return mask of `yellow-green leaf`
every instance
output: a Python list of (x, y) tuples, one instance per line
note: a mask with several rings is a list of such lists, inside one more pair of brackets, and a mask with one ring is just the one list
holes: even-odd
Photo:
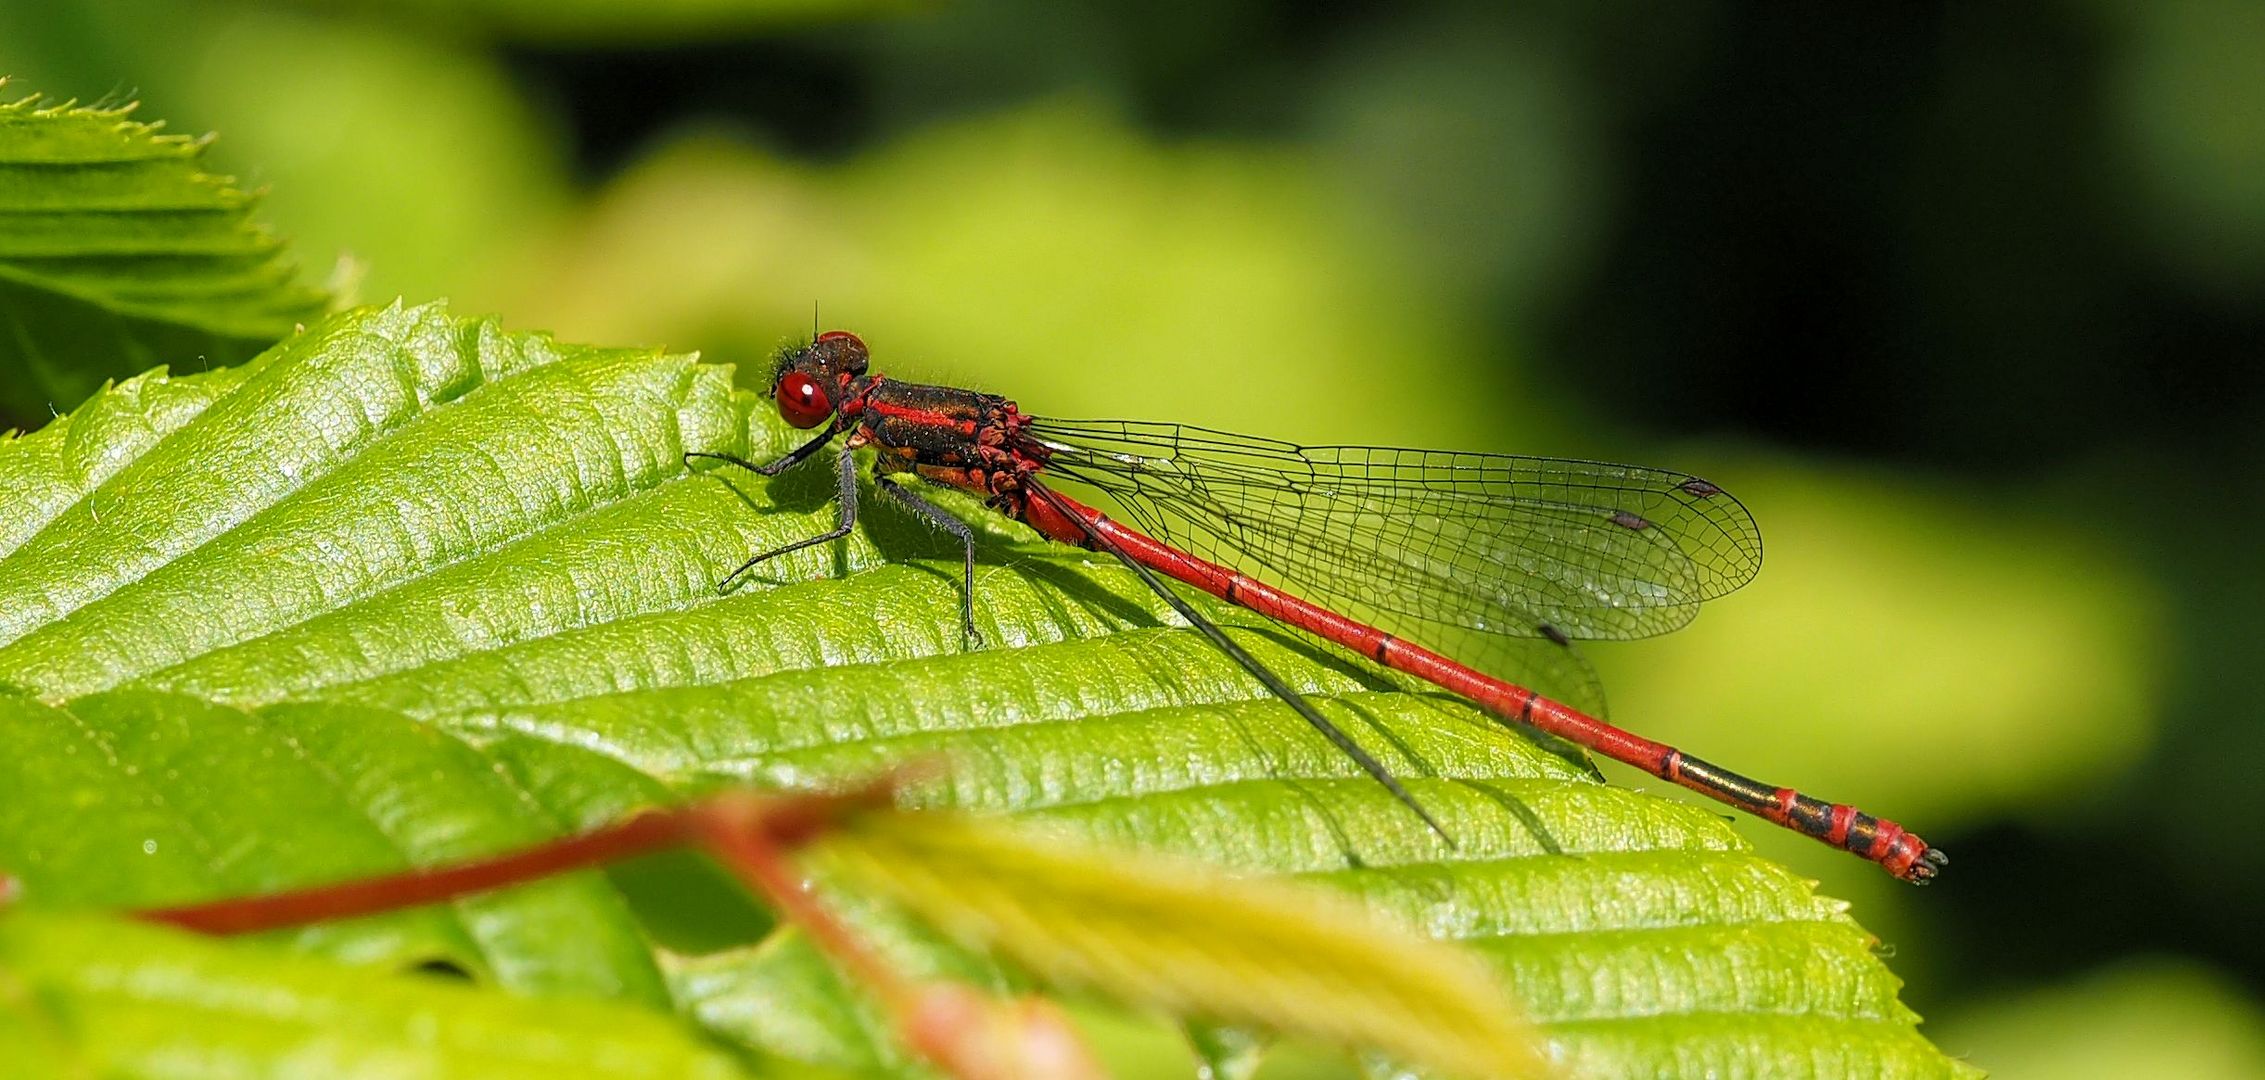
[(997, 950), (1055, 985), (1090, 988), (1112, 999), (1180, 1017), (1243, 1024), (1383, 1053), (1462, 1077), (1535, 1076), (1544, 1071), (1529, 1030), (1500, 982), (1472, 954), (1424, 940), (1321, 891), (1262, 881), (1235, 881), (1193, 861), (1107, 852), (952, 815), (929, 813), (862, 816), (822, 847), (827, 862), (847, 885), (892, 900), (973, 948)]

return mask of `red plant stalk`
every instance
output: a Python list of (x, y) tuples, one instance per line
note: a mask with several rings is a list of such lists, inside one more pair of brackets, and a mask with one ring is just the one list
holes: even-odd
[[(773, 795), (728, 791), (682, 807), (650, 811), (619, 823), (513, 852), (449, 865), (275, 893), (140, 911), (134, 917), (213, 935), (243, 934), (386, 912), (520, 884), (669, 848), (691, 846), (703, 850), (802, 929), (849, 979), (871, 989), (908, 1047), (951, 1075), (976, 1080), (1047, 1077), (1099, 1077), (1103, 1074), (1060, 1010), (1040, 1000), (1001, 1003), (963, 985), (910, 983), (885, 964), (809, 892), (788, 861), (788, 853), (822, 835), (851, 813), (890, 805), (906, 777), (901, 770), (840, 792)], [(0, 874), (0, 907), (15, 897), (18, 882)]]

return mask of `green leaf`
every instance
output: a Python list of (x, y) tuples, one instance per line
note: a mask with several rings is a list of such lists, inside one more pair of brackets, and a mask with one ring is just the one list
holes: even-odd
[(1506, 1001), (1504, 989), (1472, 955), (1406, 935), (1321, 891), (1226, 879), (1202, 864), (1086, 849), (961, 816), (932, 813), (865, 815), (825, 842), (822, 863), (864, 893), (886, 897), (973, 947), (993, 947), (1055, 985), (1096, 988), (1113, 999), (1178, 1016), (1247, 1024), (1397, 1055), (1460, 1076), (1542, 1076), (1532, 1037)]
[[(977, 615), (991, 648), (964, 651), (952, 542), (877, 500), (849, 539), (778, 558), (733, 596), (711, 586), (748, 555), (821, 532), (836, 519), (822, 462), (773, 480), (683, 469), (688, 448), (770, 458), (804, 438), (730, 383), (729, 370), (666, 354), (568, 346), (400, 305), (332, 317), (228, 376), (120, 384), (44, 432), (0, 443), (0, 482), (39, 501), (0, 541), (0, 679), (22, 690), (0, 706), (0, 863), (21, 875), (28, 904), (117, 907), (225, 896), (489, 853), (725, 785), (829, 785), (914, 756), (943, 755), (949, 770), (918, 801), (1014, 814), (1074, 837), (1318, 884), (1428, 936), (1468, 941), (1503, 975), (1555, 1055), (1580, 1074), (1808, 1073), (1931, 1076), (1964, 1072), (1920, 1037), (1868, 935), (1806, 882), (1758, 857), (1718, 815), (1594, 781), (1586, 770), (1452, 698), (1412, 690), (1372, 665), (1216, 603), (1203, 606), (1398, 773), (1459, 840), (1451, 850), (1118, 566), (1038, 537), (950, 492), (937, 497), (979, 527)], [(904, 1060), (868, 1009), (761, 916), (689, 956), (650, 943), (681, 940), (679, 890), (632, 866), (435, 908), (306, 929), (289, 939), (328, 956), (399, 965), (439, 959), (525, 993), (611, 996), (677, 1010), (719, 1037), (813, 1065), (894, 1069)], [(1007, 987), (1022, 978), (850, 893), (852, 916), (909, 974), (946, 973)]]
[(254, 197), (200, 168), (204, 141), (158, 133), (158, 126), (130, 120), (130, 108), (90, 108), (25, 99), (0, 103), (0, 410), (17, 418), (48, 415), (51, 405), (79, 403), (107, 378), (120, 378), (159, 364), (211, 366), (245, 361), (324, 309), (327, 297), (300, 284), (281, 242), (251, 220)]
[(190, 935), (110, 918), (24, 911), (0, 915), (0, 1057), (10, 1075), (72, 1077), (412, 1076), (554, 1080), (573, 1077), (738, 1078), (756, 1074), (679, 1027), (642, 1009), (598, 1001), (534, 1001), (427, 976), (378, 974), (265, 948), (226, 946)]

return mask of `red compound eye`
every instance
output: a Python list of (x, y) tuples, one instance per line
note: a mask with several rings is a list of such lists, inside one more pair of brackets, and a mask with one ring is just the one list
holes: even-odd
[(815, 339), (814, 344), (839, 341), (855, 347), (858, 352), (866, 352), (866, 347), (860, 338), (851, 332), (837, 330), (821, 333)]
[(826, 421), (833, 413), (834, 407), (826, 393), (816, 380), (801, 372), (791, 371), (781, 377), (776, 388), (776, 402), (782, 418), (795, 427), (805, 429), (812, 428)]

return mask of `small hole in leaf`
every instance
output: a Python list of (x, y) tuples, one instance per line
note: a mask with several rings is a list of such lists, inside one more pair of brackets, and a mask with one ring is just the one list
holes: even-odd
[(449, 959), (436, 957), (424, 960), (412, 966), (410, 970), (423, 974), (451, 978), (467, 982), (474, 981), (473, 975), (465, 968)]

